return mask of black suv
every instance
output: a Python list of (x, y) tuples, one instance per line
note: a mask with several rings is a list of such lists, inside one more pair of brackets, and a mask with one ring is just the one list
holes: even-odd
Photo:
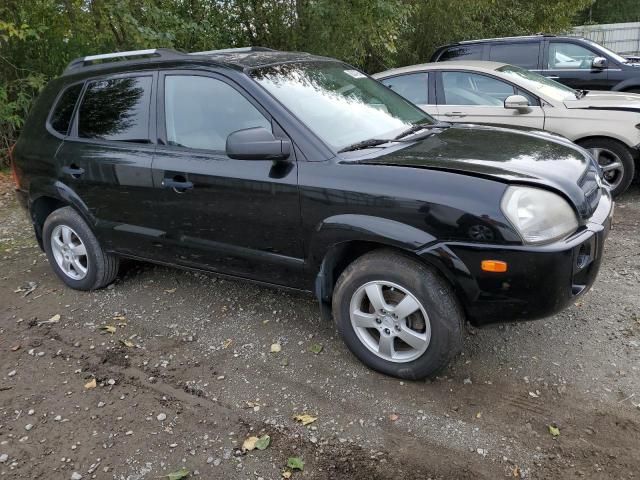
[(255, 49), (185, 54), (169, 50), (152, 50), (86, 57), (72, 62), (62, 76), (48, 84), (35, 105), (12, 154), (19, 199), (28, 207), (38, 240), (59, 278), (70, 287), (83, 290), (97, 289), (115, 280), (120, 257), (207, 271), (293, 289), (316, 292), (323, 317), (333, 317), (349, 349), (369, 367), (403, 378), (419, 378), (437, 372), (461, 349), (464, 318), (477, 324), (547, 316), (563, 308), (588, 289), (597, 275), (613, 206), (608, 189), (602, 187), (600, 170), (588, 153), (567, 141), (544, 134), (440, 123), (389, 89), (349, 65), (326, 57)]
[(623, 57), (588, 39), (577, 37), (545, 35), (513, 37), (466, 41), (439, 47), (431, 58), (432, 62), (452, 60), (488, 60), (516, 65), (541, 74), (576, 89), (595, 90), (610, 90), (640, 93), (640, 64), (637, 57)]

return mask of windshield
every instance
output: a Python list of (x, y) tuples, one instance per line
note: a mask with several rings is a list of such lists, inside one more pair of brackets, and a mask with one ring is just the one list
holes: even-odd
[(342, 62), (312, 62), (288, 63), (259, 68), (252, 71), (251, 76), (330, 146), (337, 151), (356, 143), (375, 138), (391, 139), (416, 124), (435, 124), (436, 120), (388, 88)]
[(614, 52), (603, 46), (589, 39), (585, 39), (585, 41), (598, 50), (602, 53), (614, 58), (617, 62), (622, 63), (627, 63), (628, 61), (627, 59)]
[(582, 97), (579, 92), (567, 86), (543, 76), (517, 66), (510, 65), (506, 65), (495, 70), (513, 78), (518, 84), (536, 94), (543, 96), (547, 96), (554, 100), (561, 101), (569, 98), (573, 99)]

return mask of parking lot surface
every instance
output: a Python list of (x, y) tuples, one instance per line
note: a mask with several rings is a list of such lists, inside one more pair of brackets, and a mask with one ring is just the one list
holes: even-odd
[[(0, 176), (0, 475), (9, 478), (72, 478), (155, 479), (184, 468), (195, 478), (227, 479), (334, 478), (364, 479), (639, 478), (640, 466), (640, 191), (637, 185), (619, 200), (600, 275), (593, 289), (563, 313), (543, 320), (466, 329), (464, 352), (439, 378), (418, 382), (400, 381), (368, 370), (347, 351), (331, 324), (321, 321), (314, 298), (211, 276), (140, 263), (126, 263), (112, 287), (89, 293), (70, 290), (55, 278), (43, 253), (38, 248), (25, 214), (17, 205), (7, 178)], [(263, 450), (242, 451), (246, 437), (270, 435), (270, 444)], [(286, 467), (291, 456), (304, 461), (303, 471)], [(317, 419), (305, 426), (292, 417), (306, 413)]]

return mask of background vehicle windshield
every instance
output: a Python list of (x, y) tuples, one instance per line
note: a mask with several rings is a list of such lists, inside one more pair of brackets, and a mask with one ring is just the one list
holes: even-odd
[(337, 62), (302, 62), (298, 63), (283, 64), (260, 68), (251, 72), (251, 76), (273, 95), (305, 124), (336, 151), (358, 142), (374, 138), (391, 139), (414, 124), (430, 124), (437, 123), (434, 119), (383, 85), (361, 73), (350, 66)]
[(576, 90), (543, 76), (517, 66), (509, 65), (505, 65), (496, 70), (512, 77), (516, 81), (521, 80), (517, 83), (536, 94), (549, 97), (552, 99), (560, 101), (570, 98), (571, 99), (579, 98), (579, 94)]
[(628, 63), (628, 60), (620, 55), (605, 47), (589, 39), (585, 39), (586, 42), (598, 50), (602, 53), (608, 55), (613, 58), (620, 63)]

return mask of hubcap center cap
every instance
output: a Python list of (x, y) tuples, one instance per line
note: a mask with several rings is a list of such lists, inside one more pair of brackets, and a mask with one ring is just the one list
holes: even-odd
[(395, 325), (395, 320), (390, 316), (384, 316), (382, 319), (382, 323), (385, 327), (389, 328), (393, 328)]

